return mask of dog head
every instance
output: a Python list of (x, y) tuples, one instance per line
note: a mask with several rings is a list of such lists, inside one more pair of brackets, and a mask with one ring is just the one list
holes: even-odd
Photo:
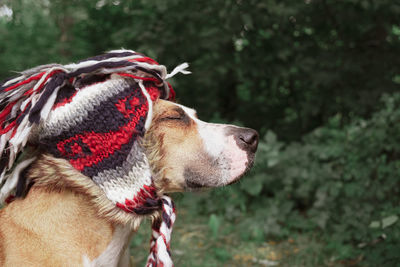
[(154, 105), (154, 112), (152, 125), (145, 135), (145, 149), (154, 173), (154, 181), (158, 188), (166, 192), (172, 192), (228, 185), (237, 181), (250, 169), (253, 164), (258, 142), (258, 133), (254, 130), (230, 125), (209, 123), (202, 121), (198, 118), (195, 110), (169, 101), (157, 100)]

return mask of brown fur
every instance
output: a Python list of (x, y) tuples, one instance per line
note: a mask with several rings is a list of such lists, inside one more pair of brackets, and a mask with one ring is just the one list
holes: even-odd
[[(156, 152), (156, 157), (149, 155), (153, 169), (157, 170), (158, 175), (156, 177), (157, 186), (167, 192), (172, 192), (183, 191), (185, 188), (185, 183), (183, 175), (185, 163), (190, 160), (190, 155), (198, 156), (200, 149), (203, 145), (194, 123), (190, 118), (184, 118), (181, 120), (167, 119), (182, 116), (181, 112), (177, 108), (173, 103), (159, 100), (154, 107), (154, 122), (146, 135), (145, 139), (151, 144), (156, 144), (157, 149), (145, 149), (152, 153)], [(163, 166), (169, 166), (164, 169)]]
[(28, 177), (35, 182), (34, 187), (37, 188), (42, 188), (48, 192), (60, 192), (66, 190), (86, 196), (88, 200), (87, 204), (97, 211), (97, 214), (105, 219), (117, 224), (126, 224), (131, 223), (133, 228), (137, 228), (141, 221), (141, 217), (133, 217), (118, 208), (108, 200), (104, 193), (93, 181), (71, 166), (69, 162), (63, 159), (55, 158), (46, 154), (39, 157), (39, 158), (32, 166), (28, 173)]
[(38, 187), (33, 187), (25, 199), (18, 199), (9, 204), (6, 209), (0, 211), (0, 220), (1, 224), (0, 231), (1, 235), (8, 238), (2, 240), (2, 247), (0, 257), (0, 266), (78, 266), (82, 264), (82, 253), (86, 254), (91, 259), (97, 257), (106, 248), (113, 234), (114, 224), (97, 215), (96, 210), (90, 205), (81, 204), (90, 202), (87, 196), (66, 190), (56, 191), (51, 191)]

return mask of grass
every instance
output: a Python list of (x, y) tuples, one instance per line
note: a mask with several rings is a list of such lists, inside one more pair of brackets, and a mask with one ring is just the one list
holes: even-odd
[[(266, 239), (262, 241), (247, 240), (243, 240), (235, 227), (235, 223), (228, 223), (224, 222), (219, 228), (217, 234), (213, 233), (213, 229), (209, 226), (210, 218), (203, 216), (199, 216), (193, 217), (183, 208), (178, 207), (178, 215), (173, 234), (171, 245), (173, 258), (175, 266), (190, 267), (211, 267), (230, 266), (234, 267), (251, 266), (297, 266), (301, 267), (320, 266), (361, 266), (356, 264), (349, 265), (336, 261), (333, 256), (322, 252), (323, 243), (318, 240), (318, 236), (311, 234), (298, 234), (285, 240)], [(148, 221), (140, 227), (138, 232), (134, 237), (131, 244), (131, 260), (133, 266), (144, 266), (148, 255), (150, 232), (150, 225)]]

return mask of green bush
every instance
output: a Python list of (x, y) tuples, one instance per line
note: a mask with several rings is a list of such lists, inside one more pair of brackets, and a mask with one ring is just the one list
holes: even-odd
[[(111, 49), (128, 48), (141, 52), (166, 65), (170, 71), (175, 65), (188, 61), (193, 75), (178, 76), (172, 81), (179, 101), (198, 110), (199, 115), (204, 119), (219, 117), (229, 121), (238, 120), (264, 134), (268, 128), (279, 134), (280, 140), (291, 141), (300, 139), (302, 135), (326, 123), (329, 118), (338, 112), (342, 114), (342, 121), (347, 123), (352, 114), (369, 117), (381, 94), (397, 91), (400, 80), (399, 66), (400, 62), (400, 6), (399, 1), (387, 0), (306, 0), (302, 1), (294, 0), (215, 0), (211, 1), (109, 0), (94, 1), (84, 0), (1, 0), (0, 8), (0, 80), (13, 75), (12, 71), (20, 71), (40, 64), (73, 62)], [(12, 15), (6, 15), (7, 6)]]
[(195, 198), (195, 212), (224, 215), (226, 221), (236, 222), (242, 239), (263, 240), (267, 236), (278, 238), (285, 238), (300, 232), (316, 232), (325, 245), (322, 250), (335, 256), (335, 260), (364, 259), (365, 264), (372, 266), (391, 266), (400, 261), (400, 223), (397, 218), (400, 214), (399, 197), (400, 175), (400, 94), (383, 96), (382, 107), (367, 120), (353, 118), (351, 123), (344, 127), (340, 125), (340, 113), (332, 118), (326, 126), (317, 129), (303, 138), (302, 142), (286, 144), (279, 141), (273, 132), (268, 132), (260, 143), (255, 167), (252, 172), (237, 185), (214, 191), (202, 196)]

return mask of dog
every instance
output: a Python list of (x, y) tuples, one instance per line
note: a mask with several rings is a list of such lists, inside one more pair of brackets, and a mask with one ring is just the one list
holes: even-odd
[[(73, 167), (69, 161), (41, 151), (27, 170), (25, 176), (29, 184), (23, 197), (16, 198), (0, 210), (0, 266), (130, 266), (129, 243), (131, 238), (144, 218), (150, 217), (154, 219), (157, 215), (134, 216), (115, 206), (100, 187), (84, 174)], [(250, 169), (253, 164), (258, 143), (258, 133), (252, 129), (223, 124), (206, 123), (198, 118), (195, 110), (168, 100), (156, 99), (152, 105), (152, 119), (151, 124), (138, 144), (148, 159), (153, 182), (158, 194), (187, 191), (192, 191), (234, 184)]]

